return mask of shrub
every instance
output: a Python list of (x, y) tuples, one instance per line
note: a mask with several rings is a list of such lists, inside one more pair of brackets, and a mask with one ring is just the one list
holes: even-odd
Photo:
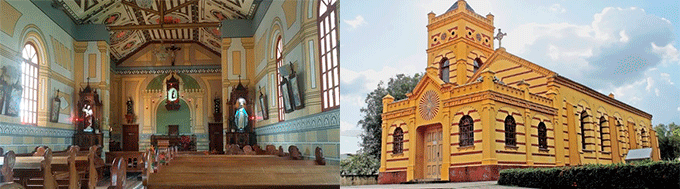
[(549, 168), (528, 168), (510, 169), (502, 170), (497, 184), (504, 185), (539, 188), (680, 188), (680, 161), (661, 161), (659, 162), (640, 162), (628, 164), (591, 164), (578, 166)]

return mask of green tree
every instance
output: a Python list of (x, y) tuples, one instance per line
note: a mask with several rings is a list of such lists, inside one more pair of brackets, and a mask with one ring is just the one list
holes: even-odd
[(660, 124), (654, 127), (654, 129), (658, 136), (659, 147), (661, 159), (666, 160), (674, 160), (680, 156), (680, 127), (674, 123), (671, 123), (667, 125), (663, 124)]
[(341, 170), (341, 175), (371, 175), (378, 174), (378, 170), (380, 165), (379, 159), (367, 154), (367, 153), (360, 152), (355, 155), (352, 155), (346, 159), (345, 159), (340, 162)]
[(385, 88), (382, 81), (378, 84), (377, 88), (368, 94), (365, 100), (366, 107), (361, 108), (360, 112), (365, 116), (358, 123), (362, 127), (364, 132), (361, 135), (362, 143), (361, 141), (362, 152), (379, 159), (381, 151), (381, 146), (382, 128), (381, 130), (382, 119), (381, 115), (383, 110), (382, 98), (386, 95), (389, 94), (395, 98), (395, 101), (405, 99), (407, 94), (413, 90), (422, 77), (422, 74), (417, 73), (412, 76), (408, 76), (403, 74), (399, 74), (389, 80)]

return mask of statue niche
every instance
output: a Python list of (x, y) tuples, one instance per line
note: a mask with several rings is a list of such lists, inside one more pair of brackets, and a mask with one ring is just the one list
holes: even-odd
[(240, 78), (239, 83), (232, 91), (227, 106), (229, 111), (228, 113), (229, 117), (227, 130), (225, 133), (227, 141), (227, 144), (237, 144), (241, 146), (256, 144), (255, 137), (252, 126), (254, 122), (250, 119), (253, 117), (254, 104), (248, 96), (248, 89), (242, 85)]
[(91, 146), (99, 146), (103, 145), (103, 139), (101, 131), (102, 105), (103, 105), (99, 97), (97, 90), (90, 87), (88, 77), (88, 83), (86, 87), (79, 92), (79, 100), (77, 103), (77, 117), (75, 121), (76, 127), (76, 132), (74, 135), (74, 139), (73, 144), (84, 148), (88, 148)]

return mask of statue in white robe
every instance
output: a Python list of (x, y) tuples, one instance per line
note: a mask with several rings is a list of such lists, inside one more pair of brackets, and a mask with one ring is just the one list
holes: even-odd
[(248, 123), (248, 113), (246, 112), (245, 105), (246, 101), (244, 100), (246, 99), (240, 98), (236, 101), (239, 103), (239, 107), (236, 112), (234, 118), (235, 123), (237, 128), (240, 132), (243, 132)]

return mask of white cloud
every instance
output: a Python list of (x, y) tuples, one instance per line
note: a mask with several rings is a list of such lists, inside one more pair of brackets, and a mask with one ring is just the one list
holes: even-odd
[(680, 63), (680, 54), (676, 48), (671, 44), (670, 43), (663, 47), (658, 46), (653, 42), (651, 43), (653, 52), (658, 54), (663, 57), (663, 59), (664, 63), (669, 62), (678, 62), (679, 65)]
[(341, 119), (340, 126), (340, 134), (341, 136), (356, 137), (360, 136), (360, 135), (362, 132), (361, 128), (357, 128), (356, 126), (345, 121), (342, 121)]
[(625, 32), (625, 30), (621, 30), (619, 33), (620, 39), (619, 41), (625, 43), (629, 41), (629, 37), (628, 36)]
[(562, 5), (559, 4), (554, 4), (548, 8), (550, 9), (549, 10), (554, 13), (565, 13), (566, 11), (566, 9), (560, 6)]
[(507, 42), (507, 51), (531, 61), (593, 88), (601, 88), (611, 84), (618, 86), (641, 78), (645, 70), (652, 68), (664, 61), (678, 61), (678, 51), (672, 44), (674, 39), (673, 26), (663, 19), (646, 13), (642, 8), (616, 8), (608, 7), (593, 16), (593, 21), (588, 25), (578, 25), (566, 23), (550, 23), (546, 24), (530, 23), (521, 25), (509, 32)]
[(359, 15), (358, 15), (352, 20), (343, 20), (345, 23), (349, 25), (354, 29), (358, 28), (358, 27), (368, 23), (364, 20), (363, 16)]
[(680, 91), (668, 78), (666, 73), (662, 73), (657, 69), (650, 69), (643, 73), (644, 78), (624, 85), (603, 90), (598, 91), (613, 91), (617, 99), (634, 107), (653, 115), (653, 120), (654, 124), (663, 123), (677, 122), (678, 114), (675, 110), (680, 111), (679, 103), (680, 105), (680, 98), (677, 97)]

